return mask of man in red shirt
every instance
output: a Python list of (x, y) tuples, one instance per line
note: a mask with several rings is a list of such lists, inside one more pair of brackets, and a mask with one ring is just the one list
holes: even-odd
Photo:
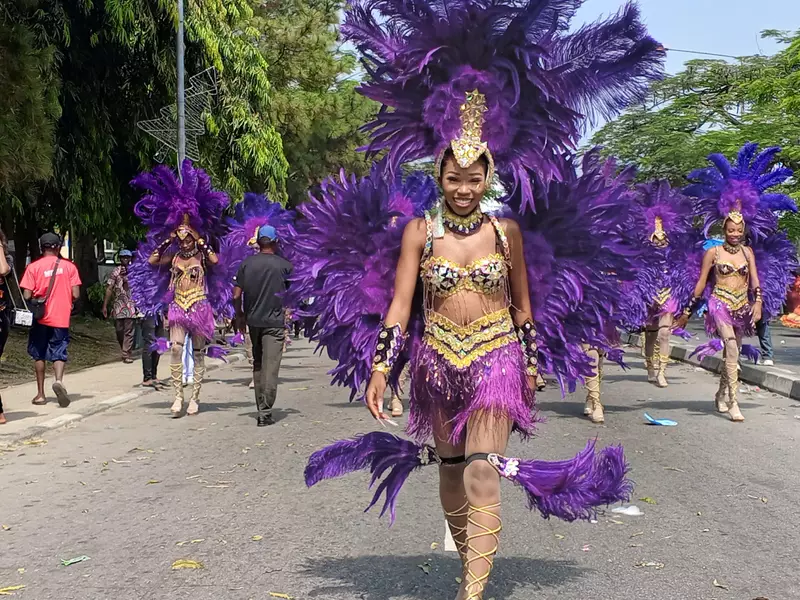
[[(52, 388), (61, 407), (67, 407), (70, 402), (63, 380), (68, 346), (70, 339), (69, 333), (70, 319), (74, 301), (79, 297), (81, 281), (76, 266), (71, 262), (60, 257), (62, 242), (58, 234), (46, 233), (39, 239), (43, 257), (28, 266), (20, 283), (26, 300), (47, 298), (43, 318), (34, 322), (29, 334), (28, 353), (34, 359), (38, 392), (32, 403), (40, 406), (47, 402), (44, 390), (45, 370), (45, 362), (52, 362), (55, 379)], [(51, 278), (55, 278), (48, 298)]]

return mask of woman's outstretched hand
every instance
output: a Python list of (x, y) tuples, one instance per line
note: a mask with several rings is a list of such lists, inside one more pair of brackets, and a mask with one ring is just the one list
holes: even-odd
[(386, 376), (382, 373), (378, 372), (373, 372), (368, 385), (366, 393), (366, 404), (368, 409), (374, 418), (379, 421), (390, 420), (388, 416), (383, 413), (383, 399), (387, 384)]

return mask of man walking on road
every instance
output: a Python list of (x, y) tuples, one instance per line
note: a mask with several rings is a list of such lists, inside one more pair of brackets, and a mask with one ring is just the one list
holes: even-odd
[(130, 286), (128, 280), (127, 270), (134, 256), (130, 250), (124, 249), (119, 252), (120, 266), (116, 267), (108, 278), (106, 292), (102, 308), (102, 313), (105, 319), (109, 316), (108, 306), (113, 296), (113, 303), (110, 316), (114, 319), (117, 339), (121, 349), (123, 362), (129, 364), (133, 362), (132, 355), (134, 336), (135, 317), (137, 312), (131, 296)]
[(253, 346), (253, 375), (259, 427), (274, 424), (272, 409), (276, 400), (279, 372), (286, 335), (284, 309), (282, 301), (278, 294), (286, 290), (292, 267), (288, 261), (276, 254), (277, 232), (272, 226), (261, 226), (258, 232), (259, 253), (245, 259), (238, 271), (233, 295), (240, 331), (244, 329), (242, 321), (248, 326)]
[(44, 390), (45, 370), (45, 362), (52, 362), (55, 380), (52, 387), (61, 407), (67, 407), (70, 402), (63, 380), (68, 347), (70, 339), (69, 331), (71, 314), (74, 302), (79, 298), (81, 281), (76, 266), (71, 262), (61, 257), (62, 242), (60, 237), (53, 233), (46, 233), (39, 239), (43, 257), (28, 266), (20, 283), (26, 301), (32, 300), (44, 305), (43, 315), (34, 321), (29, 333), (28, 352), (35, 362), (35, 371), (37, 383), (37, 394), (31, 402), (36, 405), (42, 405), (47, 402)]

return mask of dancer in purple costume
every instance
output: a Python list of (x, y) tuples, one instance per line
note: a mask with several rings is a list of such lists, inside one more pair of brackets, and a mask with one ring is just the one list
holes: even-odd
[(750, 142), (739, 151), (736, 162), (732, 164), (721, 154), (710, 155), (709, 160), (713, 166), (693, 172), (689, 177), (696, 182), (685, 189), (686, 193), (695, 198), (695, 214), (704, 220), (704, 231), (708, 236), (712, 227), (721, 223), (725, 244), (707, 249), (693, 295), (678, 325), (684, 326), (696, 305), (705, 297), (707, 303), (706, 328), (708, 335), (716, 338), (694, 350), (703, 357), (724, 349), (724, 364), (715, 401), (717, 412), (728, 414), (733, 422), (745, 421), (738, 404), (738, 360), (741, 352), (755, 361), (759, 356), (758, 350), (742, 343), (742, 338), (753, 335), (755, 322), (777, 316), (793, 278), (793, 272), (797, 266), (795, 246), (779, 231), (776, 211), (797, 211), (796, 205), (790, 197), (779, 193), (767, 193), (769, 189), (791, 177), (793, 171), (784, 167), (769, 168), (780, 148), (769, 148), (756, 155), (758, 145)]
[[(385, 105), (369, 128), (374, 136), (369, 150), (387, 150), (387, 173), (377, 164), (369, 178), (326, 182), (320, 200), (304, 205), (288, 244), (295, 269), (289, 294), (293, 304), (313, 295), (313, 316), (319, 317), (312, 335), (338, 363), (333, 380), (352, 386), (354, 395), (368, 378), (366, 402), (375, 419), (384, 426), (391, 421), (383, 412), (382, 395), (410, 360), (411, 388), (409, 431), (417, 443), (381, 431), (338, 442), (312, 454), (306, 469), (307, 485), (368, 467), (379, 484), (373, 504), (385, 493), (384, 509), (394, 517), (396, 497), (410, 472), (426, 464), (440, 466), (440, 499), (465, 569), (458, 600), (482, 600), (502, 527), (500, 513), (500, 477), (508, 478), (526, 491), (531, 509), (567, 520), (592, 518), (596, 507), (628, 497), (631, 488), (621, 447), (610, 447), (596, 452), (592, 442), (575, 458), (557, 463), (503, 457), (512, 429), (526, 435), (533, 431), (533, 385), (541, 356), (567, 387), (592, 370), (579, 345), (583, 340), (606, 344), (603, 316), (595, 333), (584, 326), (594, 315), (560, 323), (546, 322), (546, 340), (536, 334), (533, 299), (546, 311), (549, 299), (562, 301), (555, 310), (571, 316), (594, 281), (580, 265), (569, 280), (553, 282), (552, 247), (533, 235), (551, 254), (538, 262), (548, 270), (527, 267), (526, 230), (515, 220), (486, 213), (482, 200), (495, 168), (510, 192), (509, 204), (526, 212), (547, 206), (548, 184), (578, 177), (562, 156), (580, 139), (581, 109), (611, 113), (638, 97), (664, 57), (656, 42), (647, 36), (632, 5), (614, 18), (568, 34), (568, 21), (579, 2), (492, 0), (411, 1), (405, 0), (353, 0), (343, 30), (365, 55), (371, 77), (361, 91)], [(404, 162), (436, 156), (434, 174), (445, 198), (430, 203), (429, 185), (417, 174), (404, 181), (397, 176)], [(532, 269), (541, 283), (552, 287), (534, 299), (528, 277)], [(433, 436), (435, 447), (422, 444)]]
[(220, 357), (226, 352), (216, 346), (208, 346), (215, 336), (215, 321), (234, 317), (231, 299), (233, 275), (248, 250), (222, 239), (228, 228), (221, 217), (230, 200), (225, 193), (214, 190), (207, 174), (186, 160), (181, 167), (181, 177), (164, 165), (137, 177), (132, 183), (148, 192), (135, 206), (135, 213), (149, 229), (146, 239), (137, 250), (137, 258), (128, 272), (135, 304), (146, 315), (168, 314), (170, 340), (158, 340), (153, 346), (160, 352), (171, 351), (170, 369), (175, 398), (170, 410), (175, 417), (183, 412), (182, 355), (186, 337), (191, 335), (194, 363), (192, 391), (186, 414), (195, 415), (199, 410), (199, 399), (205, 372), (205, 356)]
[(678, 335), (684, 333), (673, 326), (690, 299), (698, 276), (702, 252), (703, 237), (693, 226), (692, 204), (689, 198), (671, 188), (667, 180), (637, 185), (632, 195), (633, 199), (629, 229), (632, 243), (644, 249), (635, 281), (630, 285), (623, 286), (620, 316), (620, 325), (627, 330), (644, 330), (644, 356), (649, 382), (663, 388), (668, 386), (666, 374), (670, 353), (670, 337), (674, 332)]

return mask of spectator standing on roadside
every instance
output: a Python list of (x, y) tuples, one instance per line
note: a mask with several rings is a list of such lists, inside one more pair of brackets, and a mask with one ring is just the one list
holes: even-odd
[(244, 321), (249, 329), (253, 347), (253, 375), (259, 427), (274, 424), (272, 409), (276, 400), (279, 371), (287, 332), (285, 311), (279, 294), (287, 289), (292, 267), (289, 262), (277, 254), (277, 233), (274, 227), (266, 225), (259, 228), (257, 241), (260, 253), (245, 258), (237, 273), (233, 296), (240, 331), (244, 330)]
[(774, 354), (769, 323), (767, 319), (763, 318), (756, 323), (756, 333), (758, 337), (761, 350), (761, 356), (758, 364), (765, 366), (774, 366)]
[[(11, 272), (11, 261), (6, 257), (7, 247), (7, 239), (4, 233), (0, 229), (0, 356), (1, 358), (9, 335), (11, 320), (11, 308), (9, 294), (10, 294), (6, 279)], [(0, 425), (5, 424), (7, 421), (4, 414), (4, 410), (1, 396), (0, 399)]]
[(130, 287), (128, 280), (128, 268), (134, 256), (130, 250), (124, 249), (119, 252), (120, 265), (113, 270), (107, 281), (106, 292), (102, 308), (103, 318), (109, 318), (108, 306), (113, 297), (113, 303), (110, 315), (114, 320), (117, 339), (121, 349), (123, 362), (129, 364), (133, 362), (132, 354), (134, 341), (135, 320), (137, 311), (132, 299)]
[(44, 256), (28, 265), (20, 283), (25, 300), (38, 300), (44, 303), (44, 313), (40, 320), (35, 319), (29, 333), (28, 352), (35, 362), (35, 370), (37, 385), (37, 394), (31, 402), (36, 405), (42, 405), (47, 403), (44, 387), (46, 362), (52, 362), (55, 380), (52, 387), (61, 407), (69, 406), (70, 400), (63, 382), (65, 367), (68, 358), (67, 351), (70, 339), (69, 329), (73, 304), (79, 298), (81, 281), (76, 266), (70, 261), (61, 257), (62, 239), (54, 233), (46, 233), (40, 239), (40, 246)]

